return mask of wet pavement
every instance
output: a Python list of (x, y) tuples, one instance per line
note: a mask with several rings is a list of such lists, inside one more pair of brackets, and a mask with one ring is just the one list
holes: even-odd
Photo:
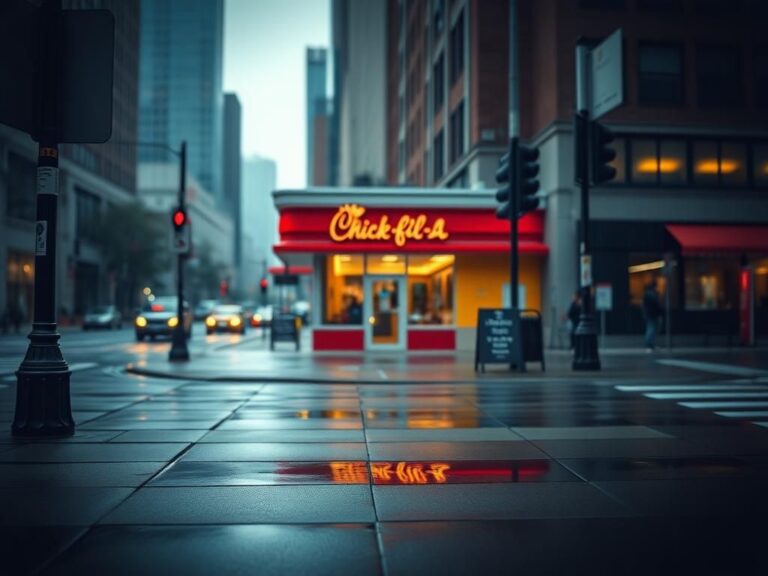
[[(19, 441), (9, 436), (14, 394), (12, 383), (0, 386), (0, 553), (8, 574), (163, 574), (421, 574), (425, 573), (620, 574), (751, 574), (764, 565), (763, 543), (768, 502), (768, 433), (759, 403), (768, 389), (760, 361), (740, 365), (725, 353), (708, 355), (707, 362), (731, 360), (715, 372), (662, 364), (643, 355), (614, 359), (616, 371), (568, 378), (550, 374), (515, 377), (496, 375), (466, 382), (387, 381), (375, 383), (229, 382), (136, 376), (99, 368), (84, 370), (73, 376), (73, 407), (79, 428), (72, 439)], [(757, 374), (732, 378), (726, 368), (755, 367)], [(724, 416), (706, 403), (715, 401), (744, 416)], [(357, 358), (361, 371), (375, 373), (376, 359)], [(456, 379), (458, 360), (443, 362), (444, 370)], [(334, 372), (315, 369), (315, 376), (332, 380)], [(390, 365), (407, 374), (408, 359)], [(230, 360), (230, 374), (244, 370)]]

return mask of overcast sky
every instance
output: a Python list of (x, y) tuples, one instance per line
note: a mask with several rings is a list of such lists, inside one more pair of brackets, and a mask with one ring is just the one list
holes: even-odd
[(224, 90), (237, 93), (243, 109), (242, 140), (244, 157), (256, 154), (271, 158), (277, 162), (277, 187), (304, 187), (306, 182), (306, 90), (305, 47), (310, 46), (328, 47), (330, 40), (330, 13), (329, 0), (225, 0)]

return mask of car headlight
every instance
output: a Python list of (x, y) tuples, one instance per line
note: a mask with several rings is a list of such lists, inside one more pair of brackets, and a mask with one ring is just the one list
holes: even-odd
[(135, 325), (140, 328), (142, 328), (146, 327), (148, 323), (146, 318), (142, 316), (138, 316), (135, 320)]
[(167, 325), (171, 328), (175, 328), (177, 326), (179, 322), (178, 317), (172, 317), (167, 321)]
[(258, 323), (260, 323), (262, 320), (262, 316), (259, 314), (254, 314), (253, 316), (253, 320)]
[(208, 327), (215, 327), (216, 325), (216, 319), (212, 316), (210, 316), (206, 318), (205, 322)]
[(238, 317), (232, 317), (229, 322), (231, 326), (236, 327), (240, 325), (241, 323), (241, 319)]

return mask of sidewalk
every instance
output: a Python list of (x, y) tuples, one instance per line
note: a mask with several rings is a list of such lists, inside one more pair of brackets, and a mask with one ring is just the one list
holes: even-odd
[[(299, 353), (284, 344), (271, 353), (259, 337), (251, 337), (240, 343), (223, 344), (203, 354), (193, 355), (188, 363), (171, 363), (161, 358), (130, 363), (126, 368), (129, 373), (154, 377), (193, 380), (244, 382), (367, 383), (398, 382), (454, 382), (566, 379), (580, 380), (642, 378), (683, 378), (708, 372), (664, 363), (670, 359), (724, 364), (754, 370), (754, 376), (768, 375), (768, 348), (745, 349), (717, 347), (662, 349), (650, 354), (643, 349), (629, 348), (600, 350), (601, 371), (578, 372), (571, 369), (572, 353), (567, 350), (545, 350), (545, 372), (539, 363), (528, 363), (526, 373), (511, 372), (502, 365), (488, 365), (484, 373), (474, 371), (474, 355), (473, 351), (407, 353), (359, 352), (337, 353), (311, 351), (306, 344)], [(743, 370), (735, 367), (733, 376), (746, 376)]]

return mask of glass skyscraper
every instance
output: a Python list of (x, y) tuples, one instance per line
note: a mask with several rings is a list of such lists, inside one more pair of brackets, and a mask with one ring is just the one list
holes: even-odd
[[(187, 141), (187, 169), (220, 203), (223, 197), (222, 182), (223, 114), (222, 75), (223, 61), (223, 0), (142, 0), (141, 7), (139, 104), (140, 108), (139, 134), (141, 142), (165, 144), (175, 149), (179, 149), (182, 139)], [(172, 161), (164, 151), (148, 146), (140, 146), (139, 157), (142, 162)]]
[(313, 185), (315, 178), (314, 168), (315, 162), (315, 120), (317, 116), (327, 115), (327, 99), (326, 92), (327, 70), (327, 51), (323, 48), (306, 48), (306, 70), (307, 78), (306, 89), (307, 101), (306, 105), (307, 115), (307, 185)]

